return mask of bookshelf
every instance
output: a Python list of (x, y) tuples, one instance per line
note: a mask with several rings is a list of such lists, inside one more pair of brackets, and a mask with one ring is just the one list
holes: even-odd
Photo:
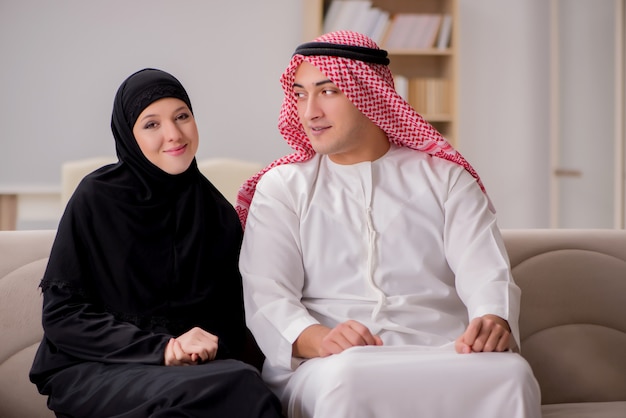
[[(422, 116), (434, 126), (456, 147), (458, 139), (457, 93), (458, 89), (458, 0), (303, 0), (303, 42), (309, 41), (327, 31), (328, 25), (325, 19), (328, 15), (332, 17), (338, 7), (334, 2), (352, 2), (353, 10), (347, 14), (355, 17), (358, 13), (356, 3), (369, 3), (370, 7), (388, 13), (389, 19), (384, 35), (377, 41), (380, 47), (387, 50), (391, 59), (390, 67), (396, 79), (396, 88)], [(388, 48), (386, 44), (392, 31), (395, 20), (408, 15), (433, 15), (442, 16), (449, 15), (451, 29), (446, 47), (437, 47), (437, 38), (432, 46), (416, 48), (412, 47), (400, 47)], [(345, 17), (345, 11), (342, 19), (336, 18), (340, 23), (330, 29), (354, 29)]]

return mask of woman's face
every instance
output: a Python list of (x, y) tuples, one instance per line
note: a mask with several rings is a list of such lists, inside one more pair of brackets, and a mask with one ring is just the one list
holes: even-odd
[(180, 174), (188, 169), (197, 151), (199, 143), (199, 137), (196, 123), (191, 111), (182, 100), (174, 98), (163, 98), (152, 103), (141, 112), (133, 128), (133, 134), (142, 152), (151, 163), (170, 174)]

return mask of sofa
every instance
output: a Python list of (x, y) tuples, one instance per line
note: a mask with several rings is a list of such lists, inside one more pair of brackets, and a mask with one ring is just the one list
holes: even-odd
[[(523, 291), (520, 321), (522, 354), (530, 364), (541, 386), (543, 418), (626, 418), (626, 230), (529, 229), (525, 230), (503, 230), (514, 278)], [(41, 296), (37, 286), (44, 269), (55, 231), (42, 230), (38, 231), (0, 231), (0, 418), (34, 418), (55, 416), (46, 408), (46, 400), (28, 380), (28, 372), (42, 333), (40, 320)]]

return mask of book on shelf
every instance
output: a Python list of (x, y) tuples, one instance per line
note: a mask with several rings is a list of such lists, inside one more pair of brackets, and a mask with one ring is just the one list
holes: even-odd
[(442, 14), (432, 13), (398, 13), (393, 16), (386, 36), (384, 42), (384, 47), (388, 49), (426, 49), (435, 47), (443, 18)]
[(408, 44), (412, 26), (412, 15), (405, 13), (399, 13), (394, 15), (391, 19), (388, 30), (384, 38), (383, 43), (384, 48), (391, 49), (402, 49)]
[(405, 100), (409, 103), (409, 79), (402, 75), (398, 74), (394, 74), (393, 77), (395, 89), (398, 94)]
[(406, 48), (415, 49), (425, 49), (434, 47), (442, 18), (441, 14), (416, 14), (414, 19), (415, 23), (412, 31), (412, 35)]
[(450, 46), (450, 42), (452, 26), (452, 18), (451, 14), (444, 14), (442, 17), (441, 25), (438, 36), (437, 41), (437, 49), (445, 49)]
[(332, 0), (329, 5), (324, 18), (323, 27), (324, 33), (340, 30), (350, 30), (365, 34), (380, 46), (386, 49), (424, 49), (435, 48), (444, 49), (449, 46), (452, 27), (452, 16), (447, 13), (397, 13), (392, 15), (387, 11), (373, 5), (373, 0)]
[(380, 9), (379, 10), (378, 16), (370, 34), (366, 34), (378, 45), (380, 46), (387, 31), (390, 23), (390, 12)]
[(451, 110), (450, 95), (450, 88), (449, 81), (443, 78), (429, 77), (416, 77), (408, 80), (408, 92), (409, 102), (417, 112), (428, 118), (430, 116), (440, 117), (449, 115)]
[(390, 18), (389, 12), (373, 6), (372, 0), (333, 0), (330, 4), (325, 15), (323, 25), (323, 32), (326, 33), (338, 30), (349, 30), (361, 33), (368, 36), (378, 44), (381, 42), (388, 25)]
[(323, 21), (323, 27), (322, 29), (324, 33), (328, 33), (330, 28), (335, 27), (336, 20), (342, 5), (340, 1), (331, 1), (325, 13)]
[(323, 28), (324, 32), (326, 33), (338, 30), (352, 30), (360, 32), (362, 27), (367, 26), (364, 22), (367, 18), (368, 11), (372, 8), (372, 1), (368, 0), (333, 0), (330, 4), (325, 16)]

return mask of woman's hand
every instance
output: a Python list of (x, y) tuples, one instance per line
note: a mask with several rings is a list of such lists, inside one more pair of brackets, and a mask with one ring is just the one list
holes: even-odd
[(198, 327), (195, 327), (187, 332), (176, 338), (172, 338), (168, 343), (166, 347), (164, 357), (166, 366), (195, 365), (199, 363), (212, 360), (216, 357), (218, 346), (218, 337)]

